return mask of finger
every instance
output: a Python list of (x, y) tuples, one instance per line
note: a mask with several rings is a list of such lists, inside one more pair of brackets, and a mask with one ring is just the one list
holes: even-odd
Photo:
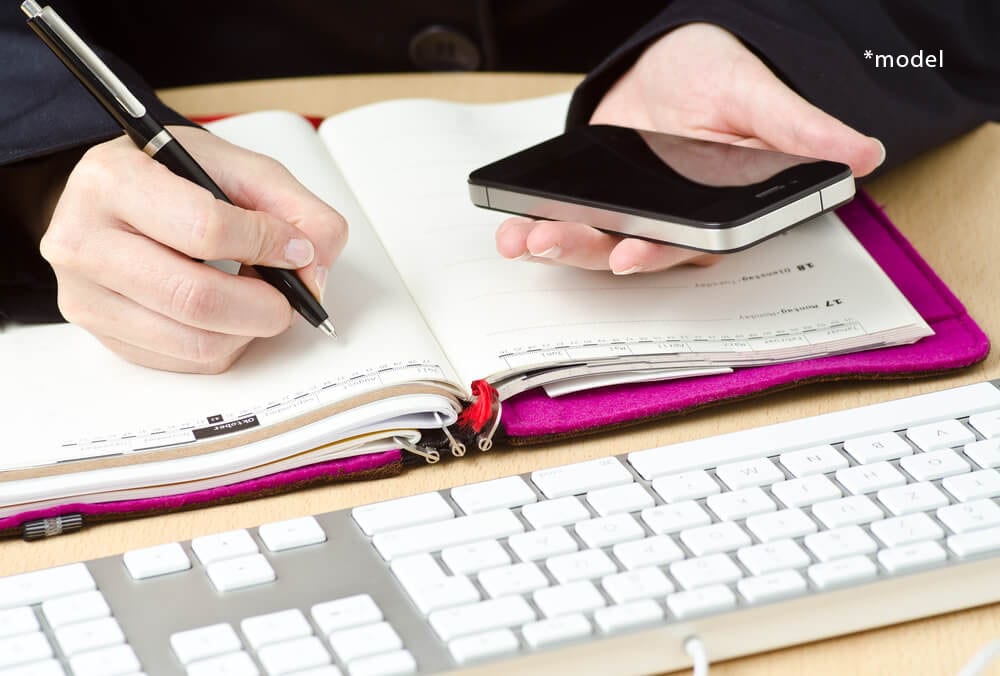
[[(305, 234), (314, 246), (315, 256), (312, 262), (300, 269), (298, 274), (317, 296), (321, 295), (330, 267), (343, 250), (348, 238), (348, 223), (339, 213), (300, 183), (283, 165), (269, 157), (237, 147), (234, 152), (239, 153), (239, 162), (225, 161), (221, 153), (208, 153), (197, 158), (234, 202), (251, 209), (272, 214)], [(173, 128), (173, 132), (182, 138), (207, 133), (193, 128)]]
[(528, 252), (533, 256), (585, 269), (608, 269), (608, 256), (621, 238), (597, 230), (586, 224), (569, 222), (545, 221), (537, 221), (527, 235), (526, 244)]
[(614, 248), (608, 258), (609, 267), (615, 275), (626, 275), (641, 272), (651, 272), (665, 269), (684, 264), (710, 265), (721, 259), (720, 255), (712, 254), (630, 238), (625, 238)]
[(98, 340), (117, 355), (130, 362), (153, 369), (185, 373), (206, 374), (217, 374), (228, 370), (242, 354), (246, 350), (246, 346), (233, 353), (225, 360), (208, 364), (189, 362), (141, 348), (108, 336), (97, 336)]
[(527, 247), (527, 237), (538, 221), (532, 219), (518, 216), (507, 219), (501, 223), (496, 232), (495, 237), (497, 251), (504, 257), (510, 259), (517, 259), (530, 257)]
[(276, 335), (288, 328), (294, 313), (282, 294), (267, 283), (250, 277), (229, 275), (192, 260), (142, 235), (124, 230), (108, 229), (97, 231), (82, 241), (72, 256), (66, 256), (49, 247), (50, 263), (129, 298), (149, 309), (183, 324), (210, 331), (240, 336), (263, 337)]
[(209, 367), (216, 364), (231, 362), (231, 356), (242, 351), (253, 338), (219, 333), (191, 327), (154, 312), (112, 291), (71, 275), (62, 274), (60, 278), (59, 305), (61, 313), (69, 321), (80, 326), (93, 334), (115, 339), (153, 353), (159, 354), (184, 362)]
[(783, 83), (761, 64), (761, 71), (744, 83), (740, 91), (733, 94), (740, 105), (734, 104), (732, 114), (748, 116), (744, 121), (730, 120), (735, 125), (749, 127), (751, 134), (777, 150), (788, 153), (842, 162), (850, 166), (856, 176), (865, 176), (879, 166), (885, 160), (885, 148), (878, 139), (864, 135), (806, 101)]

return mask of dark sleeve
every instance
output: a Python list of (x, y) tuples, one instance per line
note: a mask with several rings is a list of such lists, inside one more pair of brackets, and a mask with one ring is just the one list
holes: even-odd
[[(880, 138), (887, 148), (886, 169), (990, 120), (1000, 120), (1000, 15), (996, 2), (967, 0), (943, 3), (936, 0), (808, 0), (675, 0), (587, 76), (575, 92), (567, 119), (567, 126), (586, 124), (603, 95), (631, 66), (648, 45), (673, 28), (692, 22), (709, 22), (731, 31), (807, 100), (865, 134)], [(922, 51), (925, 56), (943, 54), (943, 67), (888, 67), (883, 58), (877, 66), (874, 55), (914, 55)], [(873, 51), (873, 58), (865, 59), (866, 50)]]
[[(90, 145), (107, 140), (122, 133), (114, 121), (28, 27), (16, 1), (0, 3), (0, 139), (0, 166), (73, 148)], [(109, 66), (164, 124), (191, 124), (182, 117), (162, 104), (134, 71), (114, 56), (92, 44)], [(60, 15), (87, 40), (85, 17), (68, 2), (62, 2), (59, 8)], [(87, 3), (96, 9), (101, 3)]]

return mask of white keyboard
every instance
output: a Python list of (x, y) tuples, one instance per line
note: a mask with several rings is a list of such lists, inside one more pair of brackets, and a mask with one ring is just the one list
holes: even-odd
[(714, 661), (1000, 600), (1000, 388), (981, 384), (615, 457), (609, 457), (325, 514), (202, 537), (82, 563), (0, 579), (0, 676), (64, 674), (297, 674), (373, 676), (469, 669), (505, 673), (646, 673), (690, 666), (683, 642), (697, 635)]

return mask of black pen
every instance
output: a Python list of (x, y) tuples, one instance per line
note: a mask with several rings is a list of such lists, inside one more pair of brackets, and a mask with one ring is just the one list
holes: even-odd
[[(28, 17), (27, 23), (74, 75), (91, 93), (140, 149), (178, 175), (208, 190), (219, 200), (232, 203), (215, 182), (168, 131), (148, 112), (144, 106), (94, 52), (61, 18), (50, 6), (42, 7), (34, 0), (25, 0), (20, 7)], [(332, 338), (336, 338), (335, 329), (323, 307), (296, 274), (289, 270), (256, 265), (254, 268), (263, 279), (281, 292), (293, 307), (310, 323)]]

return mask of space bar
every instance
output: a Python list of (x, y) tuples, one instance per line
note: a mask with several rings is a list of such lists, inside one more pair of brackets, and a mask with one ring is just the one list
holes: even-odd
[(718, 436), (630, 453), (627, 458), (643, 478), (650, 479), (668, 474), (715, 467), (721, 464), (762, 457), (889, 430), (900, 430), (915, 425), (1000, 408), (1000, 389), (986, 382), (926, 394)]

